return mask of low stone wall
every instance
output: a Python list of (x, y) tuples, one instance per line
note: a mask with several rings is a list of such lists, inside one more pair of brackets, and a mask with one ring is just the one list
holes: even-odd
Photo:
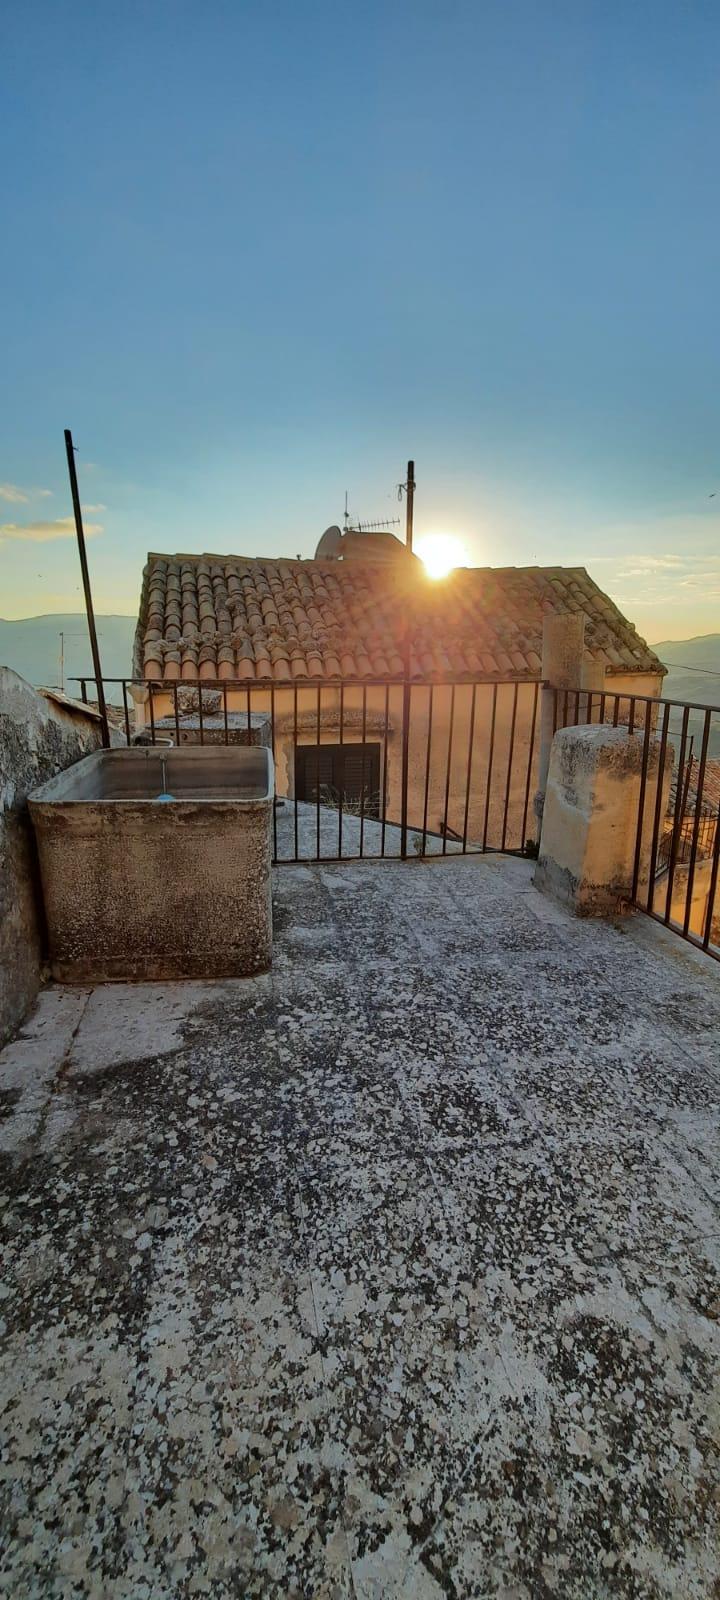
[(10, 669), (0, 666), (0, 1044), (4, 1043), (21, 1021), (35, 999), (42, 979), (45, 946), (44, 922), (34, 841), (26, 800), (29, 791), (101, 746), (101, 725), (97, 718), (46, 699)]

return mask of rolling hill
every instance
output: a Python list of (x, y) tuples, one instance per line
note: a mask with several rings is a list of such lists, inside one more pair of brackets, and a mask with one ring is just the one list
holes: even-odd
[[(17, 620), (0, 619), (0, 664), (10, 667), (32, 684), (50, 686), (60, 684), (60, 632), (64, 634), (64, 664), (65, 686), (69, 693), (79, 693), (79, 687), (69, 682), (72, 678), (92, 673), (92, 661), (85, 613), (49, 614)], [(107, 614), (96, 618), (103, 675), (107, 677), (127, 676), (131, 670), (132, 646), (136, 618), (132, 616)]]

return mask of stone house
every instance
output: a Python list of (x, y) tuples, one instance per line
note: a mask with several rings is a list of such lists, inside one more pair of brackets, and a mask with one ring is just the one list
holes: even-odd
[[(149, 555), (144, 569), (132, 677), (152, 681), (152, 716), (172, 719), (176, 690), (193, 681), (219, 686), (232, 721), (264, 715), (273, 721), (277, 793), (314, 801), (319, 783), (323, 800), (342, 792), (345, 804), (356, 804), (361, 790), (368, 813), (400, 819), (404, 660), (409, 656), (410, 684), (408, 821), (415, 826), (481, 837), (490, 845), (520, 846), (532, 828), (532, 803), (538, 752), (537, 726), (543, 618), (548, 611), (584, 613), (588, 687), (629, 695), (658, 696), (665, 668), (632, 626), (583, 568), (548, 567), (459, 569), (438, 582), (390, 535), (352, 535), (339, 540), (339, 558), (299, 560), (205, 554)], [(136, 684), (133, 690), (138, 728), (150, 720), (149, 689)]]

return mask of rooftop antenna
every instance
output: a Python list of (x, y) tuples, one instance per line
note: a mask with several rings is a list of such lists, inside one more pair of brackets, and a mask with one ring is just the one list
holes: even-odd
[(410, 460), (407, 464), (407, 476), (405, 482), (398, 484), (398, 499), (402, 500), (403, 492), (406, 496), (406, 545), (408, 552), (412, 553), (413, 538), (414, 492), (416, 486), (414, 472), (414, 461)]
[(348, 527), (349, 520), (348, 501), (348, 493), (346, 489), (345, 494), (344, 525), (344, 531), (347, 531)]
[(355, 522), (345, 531), (364, 533), (383, 530), (391, 527), (400, 525), (400, 518), (395, 518), (391, 519), (379, 519), (362, 522)]

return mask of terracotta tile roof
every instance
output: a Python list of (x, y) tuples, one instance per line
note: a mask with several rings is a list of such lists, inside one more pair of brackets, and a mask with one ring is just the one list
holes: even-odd
[(404, 559), (383, 566), (360, 561), (287, 560), (210, 555), (149, 555), (144, 572), (133, 669), (136, 675), (157, 678), (380, 678), (402, 674), (402, 647), (407, 620), (410, 616), (412, 676), (463, 674), (490, 679), (539, 677), (543, 616), (546, 611), (585, 611), (587, 650), (612, 673), (664, 672), (661, 662), (583, 568), (462, 568), (441, 582), (431, 582), (420, 566)]

